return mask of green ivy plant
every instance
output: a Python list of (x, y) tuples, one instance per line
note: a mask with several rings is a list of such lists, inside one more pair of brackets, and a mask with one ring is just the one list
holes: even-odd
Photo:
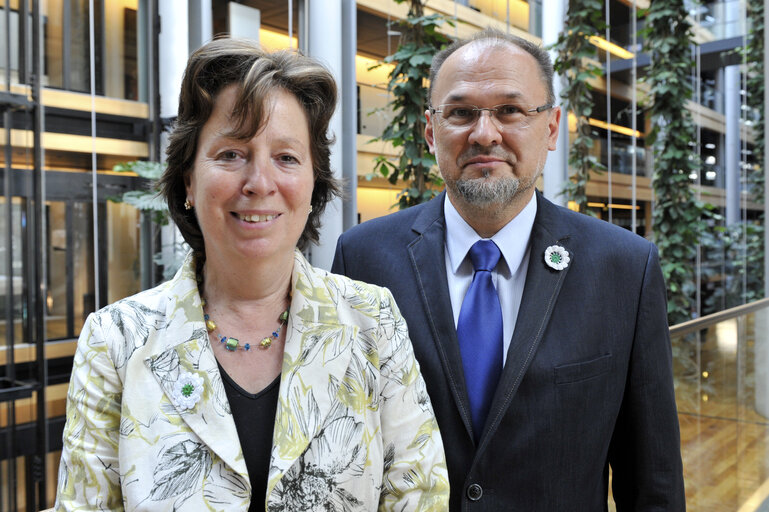
[[(763, 259), (763, 242), (765, 230), (763, 225), (755, 223), (738, 223), (729, 226), (717, 225), (712, 230), (704, 232), (702, 238), (702, 278), (708, 285), (703, 292), (703, 314), (713, 313), (757, 300), (763, 297), (764, 284)], [(715, 222), (724, 221), (722, 216), (714, 216)]]
[[(438, 14), (425, 15), (423, 2), (419, 0), (409, 0), (409, 10), (406, 19), (391, 23), (401, 34), (400, 43), (395, 53), (385, 58), (383, 62), (395, 64), (388, 77), (388, 88), (393, 98), (388, 105), (394, 113), (394, 117), (386, 127), (381, 137), (375, 139), (389, 142), (396, 148), (400, 148), (397, 163), (384, 156), (376, 157), (374, 172), (386, 178), (390, 183), (395, 184), (401, 179), (410, 185), (399, 194), (398, 207), (402, 209), (430, 200), (444, 184), (439, 173), (435, 171), (435, 158), (429, 152), (423, 135), (426, 121), (424, 113), (429, 101), (425, 84), (433, 57), (450, 39), (437, 30), (445, 23), (453, 25), (452, 21)], [(407, 0), (394, 0), (400, 4)]]
[(585, 213), (587, 209), (587, 198), (586, 189), (591, 170), (600, 172), (606, 169), (596, 157), (590, 154), (594, 141), (588, 121), (593, 108), (592, 87), (588, 82), (591, 78), (603, 75), (603, 68), (596, 63), (598, 49), (587, 40), (590, 35), (598, 35), (606, 26), (603, 13), (604, 7), (602, 0), (570, 0), (565, 23), (567, 30), (563, 31), (554, 46), (557, 50), (557, 57), (554, 63), (554, 70), (562, 76), (566, 77), (566, 84), (561, 94), (565, 102), (566, 110), (571, 112), (577, 120), (576, 138), (570, 143), (568, 163), (573, 171), (572, 178), (566, 183), (563, 192), (569, 200), (575, 202), (580, 212)]
[(747, 45), (743, 50), (747, 66), (747, 102), (753, 114), (752, 123), (752, 129), (755, 137), (754, 150), (754, 162), (758, 169), (748, 173), (748, 181), (750, 185), (750, 191), (756, 202), (763, 203), (765, 178), (764, 171), (765, 154), (764, 95), (765, 88), (764, 65), (764, 0), (748, 0), (747, 11), (751, 26), (747, 39)]
[(651, 61), (644, 79), (651, 87), (649, 110), (652, 128), (646, 139), (654, 154), (653, 185), (655, 200), (653, 212), (654, 239), (659, 249), (663, 273), (667, 284), (668, 304), (668, 320), (671, 325), (691, 319), (695, 311), (695, 259), (705, 206), (697, 201), (692, 190), (689, 177), (691, 171), (700, 171), (700, 161), (689, 142), (696, 140), (695, 126), (691, 114), (686, 107), (686, 101), (692, 96), (691, 71), (693, 64), (691, 56), (692, 32), (683, 0), (669, 0), (664, 2), (652, 2), (650, 8), (640, 13), (645, 19), (645, 27), (641, 32), (644, 39), (644, 51), (648, 53)]
[[(753, 150), (755, 168), (749, 172), (747, 178), (753, 200), (759, 204), (763, 204), (765, 191), (765, 117), (764, 92), (765, 94), (764, 57), (765, 48), (764, 41), (765, 22), (764, 17), (765, 7), (764, 0), (748, 0), (747, 12), (751, 28), (748, 35), (745, 53), (747, 68), (747, 102), (753, 114), (752, 128), (755, 139)], [(766, 257), (764, 239), (766, 235), (765, 225), (766, 217), (764, 213), (759, 217), (760, 223), (760, 234), (752, 238), (746, 233), (748, 249), (747, 255), (749, 264), (749, 275), (758, 280), (757, 284), (748, 280), (748, 298), (759, 299), (764, 297), (765, 282), (764, 261)]]

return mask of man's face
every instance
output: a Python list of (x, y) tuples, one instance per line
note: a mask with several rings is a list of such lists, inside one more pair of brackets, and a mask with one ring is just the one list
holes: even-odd
[[(460, 214), (478, 231), (478, 227), (470, 220), (480, 213), (504, 223), (498, 229), (520, 212), (532, 196), (536, 180), (544, 166), (548, 150), (555, 150), (560, 114), (558, 107), (540, 112), (524, 112), (547, 104), (547, 93), (536, 60), (526, 51), (509, 44), (490, 46), (488, 42), (481, 41), (469, 44), (453, 53), (443, 64), (433, 85), (431, 106), (443, 112), (426, 112), (427, 120), (425, 135), (431, 153), (435, 154), (440, 171), (447, 185), (447, 193)], [(515, 118), (483, 111), (474, 122), (460, 121), (467, 111), (462, 106), (489, 108), (506, 104), (506, 110), (498, 113), (524, 111)]]

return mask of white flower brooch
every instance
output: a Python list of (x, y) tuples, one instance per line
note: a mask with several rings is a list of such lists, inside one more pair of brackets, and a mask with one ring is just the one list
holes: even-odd
[(552, 245), (547, 248), (544, 255), (545, 263), (551, 268), (555, 270), (560, 271), (566, 268), (570, 262), (569, 253), (566, 249), (558, 245)]
[(185, 371), (174, 384), (173, 391), (171, 396), (172, 400), (177, 407), (183, 410), (193, 409), (200, 399), (203, 391), (203, 377)]

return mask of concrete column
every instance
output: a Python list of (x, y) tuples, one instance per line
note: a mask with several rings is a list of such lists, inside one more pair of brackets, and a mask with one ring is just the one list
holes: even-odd
[[(561, 193), (568, 178), (568, 152), (569, 148), (568, 115), (567, 111), (563, 108), (561, 118), (557, 149), (549, 154), (543, 171), (544, 191), (544, 196), (557, 204), (565, 205), (568, 199)], [(564, 29), (569, 0), (547, 0), (542, 7), (542, 45), (546, 47), (553, 45), (557, 40), (560, 32)], [(564, 88), (564, 77), (555, 74), (554, 81), (554, 89), (557, 105), (562, 103), (560, 96), (561, 92)], [(551, 50), (551, 60), (556, 58), (556, 50)]]
[(755, 312), (755, 346), (754, 357), (755, 379), (755, 408), (757, 412), (767, 418), (769, 418), (769, 382), (769, 309), (764, 308)]
[[(178, 104), (182, 78), (189, 54), (188, 38), (189, 28), (189, 13), (187, 0), (164, 0), (158, 2), (158, 11), (160, 27), (158, 38), (158, 88), (160, 108), (159, 117), (164, 119), (175, 118), (178, 112)], [(180, 244), (182, 238), (175, 225), (170, 225), (162, 227), (160, 235), (160, 250), (167, 271), (175, 266), (175, 253), (182, 248)], [(160, 158), (165, 161), (165, 150), (168, 144), (168, 133), (164, 131), (160, 136)], [(167, 272), (163, 280), (168, 278)]]
[[(756, 312), (755, 323), (755, 359), (754, 363), (755, 371), (755, 403), (756, 411), (769, 419), (769, 395), (766, 391), (769, 387), (769, 310), (764, 309)], [(764, 246), (765, 252), (764, 261), (765, 297), (769, 297), (769, 234), (766, 229), (766, 223), (769, 219), (769, 180), (765, 180), (764, 199)], [(769, 88), (765, 88), (764, 95), (764, 120), (769, 119)], [(769, 53), (764, 52), (764, 66), (765, 82), (769, 84)], [(769, 1), (764, 0), (764, 23), (769, 22)], [(764, 149), (769, 148), (769, 131), (765, 131), (764, 137)], [(769, 44), (769, 31), (764, 30), (764, 48)], [(764, 159), (764, 172), (767, 176), (767, 158), (765, 152)]]
[(726, 218), (727, 226), (739, 222), (741, 218), (740, 207), (740, 151), (741, 147), (740, 134), (741, 103), (740, 98), (740, 70), (738, 64), (725, 67), (724, 76), (725, 125), (725, 160)]
[(188, 45), (190, 54), (212, 39), (213, 35), (213, 14), (211, 0), (189, 0), (189, 38)]
[[(767, 163), (769, 159), (766, 154), (767, 149), (769, 149), (769, 130), (765, 130), (764, 137), (764, 174), (765, 178), (764, 199), (764, 261), (765, 297), (769, 297), (769, 231), (766, 224), (769, 220), (769, 178), (769, 173), (767, 170)], [(763, 108), (765, 113), (763, 117), (765, 124), (769, 117), (769, 88), (765, 87)], [(764, 64), (765, 84), (769, 82), (769, 53), (765, 49), (764, 54)], [(764, 26), (766, 27), (769, 22), (769, 0), (764, 0)], [(769, 48), (769, 32), (765, 28), (764, 33), (764, 49)], [(769, 385), (769, 379), (763, 383), (766, 390)]]
[[(308, 44), (308, 54), (326, 65), (331, 71), (337, 83), (341, 85), (343, 76), (343, 31), (342, 0), (320, 0), (307, 2)], [(324, 269), (330, 269), (334, 254), (337, 240), (343, 231), (343, 207), (341, 199), (336, 199), (327, 205), (322, 220), (319, 244), (310, 248), (310, 260), (312, 264)], [(342, 178), (344, 137), (342, 108), (340, 105), (332, 118), (329, 127), (330, 132), (337, 138), (331, 152), (331, 167), (337, 178)]]
[(343, 66), (342, 81), (340, 85), (342, 117), (342, 133), (340, 137), (343, 152), (342, 159), (342, 174), (345, 180), (347, 196), (343, 202), (343, 229), (346, 230), (358, 223), (357, 192), (357, 93), (356, 67), (355, 62), (357, 46), (357, 27), (356, 0), (342, 0), (342, 60)]
[(188, 57), (188, 34), (189, 30), (188, 21), (188, 0), (165, 0), (158, 3), (158, 8), (160, 20), (159, 45), (159, 67), (160, 118), (170, 118), (177, 116), (178, 101), (182, 78)]

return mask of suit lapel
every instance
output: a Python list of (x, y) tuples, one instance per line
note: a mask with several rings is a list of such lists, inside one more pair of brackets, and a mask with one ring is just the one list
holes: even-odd
[(560, 245), (569, 251), (571, 261), (576, 257), (568, 245), (569, 233), (560, 226), (558, 209), (537, 192), (538, 211), (532, 231), (530, 243), (530, 257), (524, 290), (515, 329), (507, 355), (507, 359), (500, 379), (486, 424), (479, 449), (483, 449), (499, 424), (503, 415), (509, 406), (538, 348), (550, 319), (559, 294), (570, 267), (557, 271), (547, 266), (544, 260), (545, 249), (552, 245)]
[(445, 240), (445, 222), (443, 211), (445, 192), (428, 203), (417, 218), (412, 227), (418, 236), (407, 246), (416, 279), (416, 284), (427, 313), (427, 322), (431, 333), (452, 394), (467, 432), (471, 435), (471, 419), (468, 399), (464, 379), (464, 372), (454, 324), (447, 279), (444, 250)]
[[(248, 482), (247, 470), (238, 439), (238, 435), (215, 358), (204, 323), (202, 308), (193, 270), (192, 260), (190, 256), (171, 284), (169, 301), (166, 310), (168, 326), (163, 337), (155, 341), (157, 347), (144, 362), (157, 380), (169, 400), (160, 406), (177, 414), (201, 440), (205, 445)], [(203, 393), (199, 401), (189, 410), (174, 404), (175, 384), (186, 372), (203, 378)]]

